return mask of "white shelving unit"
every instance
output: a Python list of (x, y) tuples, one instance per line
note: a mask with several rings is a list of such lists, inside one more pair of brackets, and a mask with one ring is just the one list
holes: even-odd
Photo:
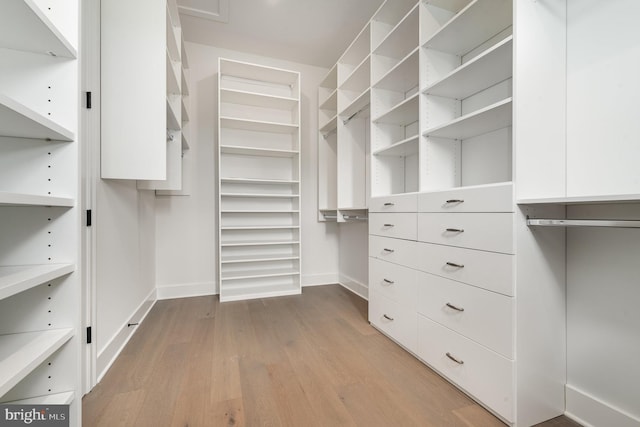
[(78, 0), (71, 0), (45, 8), (32, 0), (18, 0), (4, 3), (0, 15), (0, 233), (2, 237), (0, 244), (0, 402), (36, 404), (57, 403), (70, 405), (71, 425), (78, 426), (81, 422), (80, 350), (80, 305), (81, 285), (78, 271), (80, 231), (78, 114), (79, 108), (78, 23), (80, 9)]
[(220, 58), (218, 90), (219, 114), (218, 155), (219, 235), (219, 281), (221, 302), (301, 293), (300, 270), (300, 100), (300, 75), (296, 72)]
[(337, 153), (338, 102), (337, 75), (338, 66), (336, 63), (327, 74), (318, 87), (318, 122), (319, 126), (318, 145), (318, 221), (335, 221), (337, 217), (338, 192), (337, 171), (338, 160)]

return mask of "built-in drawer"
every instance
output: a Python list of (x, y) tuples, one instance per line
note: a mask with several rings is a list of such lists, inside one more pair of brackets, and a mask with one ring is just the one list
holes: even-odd
[(418, 293), (417, 286), (417, 275), (421, 273), (413, 269), (374, 258), (369, 258), (369, 289), (387, 297), (391, 300), (407, 307), (413, 311), (417, 310)]
[(405, 194), (384, 196), (372, 197), (369, 204), (369, 212), (417, 212), (418, 198), (417, 193), (412, 193), (410, 194)]
[(418, 240), (423, 242), (440, 244), (513, 254), (514, 243), (513, 238), (513, 213), (418, 213)]
[(424, 193), (420, 193), (418, 197), (418, 212), (514, 212), (513, 189), (511, 182), (506, 184), (498, 184), (472, 188), (464, 188), (449, 190)]
[(417, 272), (419, 301), (418, 312), (423, 315), (495, 351), (508, 358), (513, 359), (513, 314), (514, 307), (513, 298), (427, 273)]
[(415, 310), (411, 310), (407, 307), (393, 301), (381, 294), (371, 289), (369, 295), (369, 319), (370, 323), (391, 338), (415, 354), (417, 346), (417, 314)]
[(403, 239), (412, 240), (416, 240), (417, 236), (417, 222), (416, 213), (369, 213), (369, 234)]
[(369, 237), (369, 256), (371, 257), (406, 266), (414, 266), (418, 264), (417, 242), (386, 237), (371, 235)]
[(514, 394), (513, 390), (514, 362), (437, 323), (418, 314), (418, 356), (441, 374), (497, 413), (509, 422), (514, 422)]
[(418, 242), (417, 247), (417, 256), (418, 264), (408, 266), (430, 273), (476, 286), (510, 296), (514, 296), (514, 269), (515, 259), (514, 255), (426, 243)]

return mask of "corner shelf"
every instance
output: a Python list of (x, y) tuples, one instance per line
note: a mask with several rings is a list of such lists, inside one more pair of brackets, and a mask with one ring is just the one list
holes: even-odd
[(174, 64), (169, 55), (169, 52), (167, 51), (166, 67), (167, 81), (167, 94), (180, 94), (181, 90), (176, 73), (174, 66)]
[(71, 339), (74, 333), (73, 328), (44, 331), (0, 335), (0, 396), (5, 394), (39, 365)]
[(75, 136), (72, 131), (61, 126), (35, 111), (5, 95), (0, 94), (0, 130), (1, 136), (24, 138), (50, 140), (56, 140), (69, 142), (74, 140)]
[(222, 128), (262, 132), (288, 134), (293, 134), (299, 130), (299, 125), (280, 123), (243, 119), (228, 117), (220, 117), (220, 124)]
[(299, 225), (295, 226), (232, 226), (226, 227), (224, 226), (220, 227), (221, 231), (226, 231), (249, 230), (283, 230), (296, 229), (300, 229)]
[(45, 265), (2, 266), (0, 266), (0, 300), (5, 299), (22, 292), (50, 281), (64, 276), (73, 272), (76, 267), (72, 264), (47, 264)]
[(0, 192), (0, 206), (44, 206), (67, 207), (73, 207), (75, 203), (74, 198), (37, 195), (17, 193)]

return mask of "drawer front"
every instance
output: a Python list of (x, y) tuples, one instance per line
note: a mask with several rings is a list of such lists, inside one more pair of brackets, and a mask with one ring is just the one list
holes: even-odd
[(369, 208), (369, 212), (417, 212), (418, 198), (417, 194), (412, 194), (393, 195), (385, 196), (373, 197), (370, 199)]
[(512, 183), (477, 188), (466, 188), (451, 190), (423, 193), (419, 194), (418, 199), (418, 212), (514, 212), (513, 190)]
[[(513, 378), (514, 374), (514, 363), (447, 328), (419, 315), (418, 325), (418, 356), (444, 376), (493, 410), (509, 422), (514, 422)], [(448, 357), (447, 353), (460, 362), (458, 363)]]
[(417, 347), (417, 313), (402, 305), (394, 302), (381, 294), (370, 289), (369, 298), (369, 319), (370, 323), (394, 340), (415, 354)]
[(419, 270), (473, 285), (509, 296), (514, 296), (514, 267), (515, 259), (514, 255), (432, 244), (419, 242), (417, 248), (417, 254), (418, 264), (413, 267)]
[(374, 258), (369, 258), (369, 289), (383, 295), (393, 301), (409, 308), (413, 311), (417, 311), (418, 292), (416, 284), (418, 272), (412, 269), (385, 261)]
[(418, 218), (418, 240), (424, 242), (498, 252), (502, 253), (513, 254), (513, 213), (419, 213)]
[(513, 360), (513, 298), (426, 273), (418, 273), (419, 313), (489, 348), (508, 358)]
[(412, 240), (416, 240), (417, 236), (417, 220), (416, 213), (370, 213), (369, 218), (369, 234), (377, 235), (381, 236)]
[(371, 235), (369, 235), (369, 257), (375, 258), (402, 265), (411, 267), (417, 265), (418, 261), (417, 250), (418, 242)]

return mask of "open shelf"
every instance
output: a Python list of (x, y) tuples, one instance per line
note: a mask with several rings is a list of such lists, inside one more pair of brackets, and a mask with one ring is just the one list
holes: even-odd
[(4, 299), (63, 276), (69, 274), (75, 270), (74, 264), (48, 264), (46, 265), (0, 266), (0, 300)]
[(387, 35), (375, 49), (373, 54), (396, 58), (405, 55), (419, 45), (419, 4), (416, 4), (412, 9)]
[(220, 123), (221, 127), (232, 129), (253, 131), (273, 133), (290, 134), (296, 133), (298, 130), (298, 125), (282, 123), (269, 122), (234, 118), (230, 117), (220, 117)]
[(190, 149), (190, 145), (185, 131), (181, 132), (181, 138), (182, 148), (186, 150)]
[(513, 41), (513, 37), (509, 36), (473, 59), (454, 70), (443, 78), (427, 87), (423, 92), (427, 94), (457, 99), (463, 99), (512, 77)]
[(360, 91), (364, 88), (369, 88), (370, 82), (371, 58), (369, 54), (353, 71), (345, 80), (339, 87), (340, 90), (355, 91)]
[(348, 105), (344, 110), (339, 113), (339, 116), (343, 118), (348, 118), (367, 108), (370, 104), (371, 94), (369, 89), (364, 92)]
[(415, 92), (415, 94), (399, 103), (372, 121), (376, 123), (384, 123), (404, 126), (411, 123), (416, 122), (419, 118), (419, 94)]
[(385, 40), (401, 20), (413, 9), (416, 4), (416, 0), (397, 0), (393, 2), (384, 2), (376, 12), (372, 18), (371, 23), (371, 32), (372, 50), (376, 50), (376, 49), (384, 39)]
[(38, 6), (34, 0), (12, 0), (3, 2), (0, 17), (0, 47), (16, 50), (33, 52), (41, 54), (72, 58), (77, 58), (77, 51), (72, 45), (48, 18)]
[(389, 146), (376, 150), (372, 154), (375, 156), (384, 156), (405, 157), (417, 154), (418, 152), (418, 147), (419, 137), (420, 136), (416, 135), (411, 137), (395, 143)]
[(9, 193), (0, 191), (0, 206), (44, 206), (67, 207), (73, 207), (75, 203), (74, 198), (26, 194), (20, 193)]
[(282, 213), (286, 213), (297, 214), (301, 212), (298, 210), (224, 210), (219, 211), (223, 214), (228, 214), (237, 213), (244, 214), (242, 213), (253, 214), (259, 214)]
[(248, 256), (233, 256), (221, 257), (221, 263), (226, 264), (239, 263), (265, 262), (270, 261), (278, 261), (299, 260), (300, 258), (299, 256), (289, 255), (276, 255), (266, 256), (250, 255)]
[(325, 100), (320, 103), (319, 108), (319, 109), (324, 110), (334, 111), (337, 110), (337, 89), (334, 89)]
[(180, 62), (180, 52), (173, 25), (171, 18), (171, 14), (167, 6), (166, 21), (166, 39), (167, 49), (169, 53), (171, 59), (176, 62)]
[(290, 150), (280, 150), (259, 148), (251, 147), (229, 146), (224, 146), (220, 146), (220, 152), (224, 154), (249, 155), (254, 156), (282, 157), (292, 157), (297, 155), (300, 153), (298, 151)]
[(281, 284), (279, 285), (269, 284), (267, 285), (259, 285), (245, 286), (237, 288), (233, 287), (227, 287), (221, 295), (220, 298), (221, 301), (233, 301), (256, 298), (265, 298), (277, 296), (296, 295), (300, 294), (302, 292), (298, 284)]
[(183, 62), (181, 69), (181, 84), (182, 82), (181, 89), (181, 94), (184, 96), (188, 96), (190, 91), (189, 90), (189, 85), (186, 78), (186, 67), (184, 67), (184, 63)]
[(245, 79), (269, 83), (273, 83), (291, 86), (297, 84), (298, 78), (298, 73), (273, 67), (264, 66), (238, 61), (225, 59), (221, 64), (219, 72), (223, 75), (228, 75)]
[(337, 65), (336, 63), (329, 71), (323, 79), (319, 85), (319, 86), (324, 88), (335, 89), (337, 86)]
[(371, 86), (377, 89), (382, 89), (400, 92), (406, 92), (414, 87), (418, 86), (419, 52), (419, 48), (416, 48)]
[(0, 396), (5, 394), (56, 351), (72, 337), (74, 333), (73, 328), (65, 329), (0, 335)]
[(271, 269), (253, 270), (249, 270), (229, 272), (223, 272), (221, 276), (221, 280), (236, 280), (258, 278), (276, 277), (296, 275), (300, 273), (298, 268), (289, 268), (285, 269)]
[(298, 229), (301, 227), (297, 225), (274, 226), (270, 226), (267, 225), (263, 226), (238, 226), (220, 227), (221, 231), (251, 230), (277, 230), (281, 229), (283, 230), (294, 229)]
[(4, 402), (4, 404), (27, 405), (68, 405), (72, 403), (75, 399), (75, 392), (71, 391), (72, 392), (66, 392), (40, 396), (26, 399), (16, 400), (17, 401)]
[(181, 117), (182, 123), (186, 123), (190, 121), (189, 115), (188, 113), (188, 109), (185, 102), (185, 98), (183, 97), (181, 97)]
[(276, 184), (299, 184), (299, 180), (279, 180), (263, 179), (245, 178), (241, 178), (223, 177), (220, 179), (221, 183), (238, 184), (263, 184), (267, 185)]
[(474, 112), (458, 118), (448, 123), (427, 130), (422, 134), (427, 137), (436, 137), (461, 140), (486, 133), (512, 125), (512, 98), (508, 98), (504, 100)]
[(518, 199), (516, 204), (553, 204), (564, 205), (587, 204), (627, 203), (638, 203), (640, 200), (640, 194), (620, 194), (622, 195), (576, 196), (543, 198), (536, 198)]
[(174, 107), (167, 96), (166, 105), (166, 123), (167, 129), (172, 130), (181, 130), (181, 125), (177, 117), (177, 113), (174, 111)]
[(298, 100), (294, 98), (277, 96), (238, 90), (226, 89), (220, 89), (220, 102), (253, 106), (266, 108), (270, 108), (284, 110), (291, 110), (298, 105)]
[[(445, 24), (428, 40), (424, 43), (424, 47), (461, 56), (469, 52), (482, 43), (512, 25), (512, 0), (475, 0), (470, 3)], [(482, 21), (482, 25), (477, 24)]]
[(61, 126), (42, 115), (34, 111), (22, 104), (0, 93), (0, 136), (50, 140), (70, 141), (74, 141), (74, 132)]
[(221, 193), (220, 196), (223, 197), (231, 197), (254, 198), (298, 198), (300, 195), (290, 194), (265, 194), (233, 193)]
[(221, 247), (229, 247), (252, 246), (271, 246), (294, 245), (299, 245), (299, 241), (284, 240), (265, 241), (248, 240), (244, 241), (237, 241), (227, 242), (221, 241)]
[(172, 62), (167, 51), (166, 65), (167, 83), (167, 94), (180, 94), (181, 92), (180, 86), (178, 82), (178, 78), (175, 72), (175, 70)]
[(337, 128), (337, 115), (332, 117), (329, 121), (320, 127), (319, 130), (321, 133), (325, 134)]

